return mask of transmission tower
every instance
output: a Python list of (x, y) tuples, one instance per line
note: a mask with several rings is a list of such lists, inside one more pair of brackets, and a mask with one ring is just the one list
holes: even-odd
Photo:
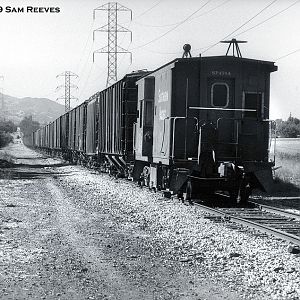
[(107, 32), (108, 36), (108, 44), (104, 47), (93, 52), (93, 63), (95, 53), (108, 53), (108, 68), (107, 87), (117, 81), (117, 57), (118, 53), (129, 53), (131, 62), (132, 60), (132, 53), (122, 47), (118, 46), (118, 32), (130, 32), (132, 42), (132, 32), (124, 27), (118, 24), (118, 12), (123, 11), (130, 12), (131, 18), (132, 21), (132, 10), (123, 6), (116, 2), (110, 2), (94, 9), (93, 16), (94, 20), (96, 11), (107, 11), (108, 15), (108, 23), (93, 31), (93, 40), (95, 40), (95, 31), (103, 32)]
[(78, 77), (78, 75), (70, 71), (66, 71), (56, 76), (56, 78), (61, 77), (59, 76), (64, 76), (65, 84), (63, 85), (58, 86), (56, 89), (57, 90), (63, 87), (64, 87), (65, 91), (65, 95), (58, 98), (56, 99), (64, 99), (65, 101), (65, 112), (68, 112), (70, 109), (70, 100), (73, 99), (79, 99), (77, 98), (72, 96), (71, 93), (71, 89), (76, 88), (74, 89), (78, 89), (77, 85), (71, 84), (71, 77), (79, 78)]

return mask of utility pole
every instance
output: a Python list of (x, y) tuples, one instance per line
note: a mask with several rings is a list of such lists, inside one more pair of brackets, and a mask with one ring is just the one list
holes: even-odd
[(117, 55), (120, 53), (129, 53), (132, 62), (132, 53), (122, 47), (118, 46), (118, 32), (130, 32), (132, 42), (132, 32), (124, 27), (118, 24), (118, 12), (123, 11), (130, 13), (132, 21), (132, 10), (128, 8), (123, 6), (116, 2), (110, 2), (94, 9), (93, 16), (94, 20), (96, 11), (107, 11), (108, 15), (108, 20), (107, 24), (93, 31), (93, 40), (95, 40), (95, 31), (103, 32), (107, 32), (108, 36), (108, 44), (104, 47), (93, 52), (93, 63), (95, 53), (108, 53), (108, 66), (107, 87), (117, 81)]
[[(3, 85), (2, 83), (0, 88), (1, 98), (1, 112), (4, 113), (5, 105), (4, 101), (4, 97), (3, 93), (4, 93)], [(4, 76), (0, 75), (0, 79), (3, 83), (4, 81)]]
[(58, 86), (56, 89), (57, 90), (63, 87), (64, 87), (65, 91), (65, 95), (61, 97), (57, 98), (57, 100), (60, 99), (64, 99), (65, 101), (65, 112), (68, 112), (70, 109), (70, 100), (73, 99), (79, 99), (74, 97), (71, 94), (71, 89), (76, 88), (74, 89), (78, 89), (77, 85), (71, 84), (71, 77), (79, 78), (78, 77), (78, 75), (70, 71), (66, 71), (62, 73), (56, 76), (56, 78), (61, 77), (59, 76), (64, 76), (65, 80), (65, 84), (63, 85)]

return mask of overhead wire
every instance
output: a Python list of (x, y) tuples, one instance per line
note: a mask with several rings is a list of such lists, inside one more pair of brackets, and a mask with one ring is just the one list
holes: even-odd
[[(86, 68), (88, 62), (91, 56), (93, 48), (93, 42), (92, 42), (89, 48), (89, 50), (88, 55), (87, 55), (82, 68), (79, 70), (78, 68), (78, 73), (81, 74), (82, 74)], [(93, 27), (92, 27), (89, 32), (90, 33), (86, 43), (84, 52), (86, 51), (88, 43), (91, 37), (92, 37)], [(80, 82), (82, 77), (84, 76), (80, 75), (79, 79), (78, 81)], [(94, 20), (93, 23), (94, 25)], [(79, 68), (79, 63), (78, 66)]]
[[(189, 20), (193, 20), (203, 16), (210, 13), (215, 10), (233, 0), (225, 0), (220, 4), (205, 12), (199, 15), (195, 16)], [(173, 23), (162, 25), (142, 24), (144, 23), (134, 22), (137, 24), (141, 26), (147, 27), (160, 28), (165, 27), (169, 27), (174, 26), (180, 23), (180, 22)]]
[[(208, 14), (224, 5), (233, 0), (227, 0), (209, 10), (199, 15), (195, 16), (196, 17), (189, 19), (191, 20), (195, 20), (193, 19), (199, 18), (207, 14)], [(170, 52), (154, 51), (155, 50), (146, 49), (146, 51), (157, 54), (170, 55), (174, 55), (179, 54), (183, 51)], [(181, 22), (176, 22), (178, 23), (168, 24), (170, 25), (165, 25), (159, 26), (161, 25), (154, 25), (150, 27), (163, 27), (167, 26), (176, 25), (180, 23)], [(198, 50), (201, 49), (205, 49), (205, 47), (201, 48), (196, 49)]]
[[(128, 27), (130, 28), (133, 22), (137, 19), (144, 15), (153, 9), (164, 1), (166, 0), (161, 0), (157, 2), (154, 5), (147, 9), (143, 12), (137, 16), (133, 18), (130, 22), (123, 23), (123, 24), (130, 23)], [(120, 67), (120, 63), (121, 65), (126, 55), (124, 52), (120, 60), (119, 65)], [(125, 49), (128, 51), (129, 48), (132, 43), (132, 41), (131, 40), (129, 44)], [(121, 46), (125, 38), (125, 34), (120, 44)], [(127, 67), (127, 72), (131, 64)]]
[[(235, 37), (239, 36), (261, 25), (283, 13), (292, 7), (300, 2), (300, 0), (297, 0), (285, 8), (267, 18), (253, 26), (235, 35)], [(223, 39), (227, 38), (228, 37), (237, 31), (252, 20), (252, 19), (258, 15), (256, 15), (249, 20), (224, 38)], [(149, 50), (146, 50), (153, 53), (163, 54), (167, 55), (170, 54), (177, 54), (181, 52), (177, 51), (179, 52), (161, 52)], [(280, 59), (282, 59), (295, 53), (299, 51), (300, 51), (300, 48), (293, 51), (276, 59), (276, 61)], [(218, 40), (218, 42), (212, 45), (195, 49), (196, 50), (200, 50), (205, 49), (203, 53), (210, 49), (206, 49), (208, 48), (216, 45), (220, 42)], [(268, 7), (264, 8), (264, 10), (274, 3), (273, 2), (268, 5)], [(261, 12), (257, 13), (261, 15)]]
[(77, 72), (79, 72), (79, 68), (82, 60), (87, 49), (88, 44), (92, 36), (91, 33), (93, 30), (95, 20), (93, 19), (89, 29), (88, 31), (88, 35), (86, 40), (84, 48), (81, 54), (81, 56), (77, 65), (77, 69), (76, 67)]
[[(245, 22), (233, 31), (225, 36), (220, 40), (225, 40), (227, 38), (231, 36), (240, 29), (246, 25), (250, 22), (255, 18), (261, 14), (267, 9), (271, 6), (276, 2), (279, 0), (273, 0), (272, 2), (267, 5), (263, 8), (257, 13), (252, 17)], [(205, 49), (201, 54), (205, 53), (206, 52), (214, 47), (218, 44), (219, 44), (220, 39), (218, 42), (216, 42)]]
[[(161, 35), (152, 40), (151, 40), (146, 43), (135, 47), (130, 49), (131, 50), (133, 50), (141, 48), (146, 46), (160, 39), (176, 29), (177, 28), (186, 22), (190, 20), (190, 18), (200, 11), (202, 9), (210, 2), (213, 0), (207, 0), (203, 5), (191, 14), (186, 18), (180, 22), (175, 26)], [(274, 0), (276, 1), (278, 0)]]
[[(83, 93), (85, 90), (87, 86), (88, 81), (90, 78), (94, 65), (92, 62), (91, 65), (87, 73), (87, 76), (84, 82), (79, 95), (79, 98), (81, 98)], [(85, 70), (92, 53), (93, 47), (93, 41), (90, 46), (89, 52), (87, 56), (83, 66), (80, 72), (80, 73), (84, 71)], [(93, 20), (86, 43), (85, 44), (84, 52), (86, 51), (89, 40), (92, 38), (95, 20), (93, 18)], [(78, 82), (79, 83), (83, 77), (84, 76), (80, 76)]]
[(161, 0), (159, 1), (149, 8), (147, 9), (143, 12), (131, 20), (131, 22), (136, 22), (134, 21), (147, 13), (153, 9), (164, 1), (166, 0)]
[(249, 28), (237, 34), (236, 36), (239, 36), (259, 26), (272, 19), (280, 14), (281, 14), (295, 5), (300, 2), (300, 0), (297, 0), (287, 7), (283, 9), (271, 16), (264, 20)]
[(292, 55), (300, 51), (300, 48), (299, 48), (295, 50), (280, 57), (274, 60), (276, 61), (276, 62), (287, 57)]
[(87, 76), (80, 93), (79, 96), (80, 99), (82, 95), (86, 88), (88, 80), (89, 80), (94, 64), (91, 64), (88, 74), (88, 76)]
[[(123, 54), (118, 64), (119, 67), (121, 63), (122, 66), (122, 63), (127, 53), (123, 53)], [(142, 15), (147, 12), (150, 11), (150, 9), (151, 9), (158, 5), (158, 4), (163, 1), (159, 1), (159, 3), (158, 3), (145, 11), (145, 12), (140, 15)], [(126, 34), (125, 32), (121, 41), (120, 45), (122, 45), (125, 39)], [(126, 48), (125, 46), (125, 48), (127, 52), (132, 42), (131, 40), (129, 44)], [(128, 27), (128, 29), (131, 33), (131, 31), (129, 30), (132, 24), (132, 23), (131, 21)], [(130, 53), (129, 51), (128, 53)]]

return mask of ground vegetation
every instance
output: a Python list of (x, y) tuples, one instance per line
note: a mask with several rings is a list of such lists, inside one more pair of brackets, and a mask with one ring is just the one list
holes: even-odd
[(2, 120), (1, 122), (0, 120), (0, 148), (1, 148), (7, 145), (11, 142), (12, 142), (13, 137), (12, 139), (11, 133), (15, 132), (17, 129), (16, 125), (11, 121), (6, 121)]
[(36, 121), (33, 120), (32, 116), (26, 116), (20, 123), (20, 129), (21, 131), (25, 136), (30, 134), (40, 128), (40, 123)]
[(291, 138), (296, 138), (300, 136), (300, 119), (293, 117), (290, 114), (290, 116), (287, 120), (287, 121), (280, 120), (276, 120), (277, 133), (280, 137)]

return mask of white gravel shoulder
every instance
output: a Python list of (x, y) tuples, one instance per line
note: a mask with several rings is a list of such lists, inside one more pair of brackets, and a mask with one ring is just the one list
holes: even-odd
[[(184, 205), (176, 200), (162, 198), (162, 194), (151, 192), (125, 180), (117, 180), (110, 177), (106, 174), (101, 174), (76, 166), (60, 168), (60, 172), (69, 174), (61, 180), (61, 185), (71, 187), (77, 193), (81, 194), (77, 199), (86, 199), (81, 205), (89, 205), (106, 210), (117, 219), (123, 220), (112, 225), (128, 235), (138, 234), (152, 239), (160, 246), (161, 252), (152, 254), (158, 255), (164, 259), (166, 264), (170, 261), (176, 261), (196, 278), (205, 276), (216, 282), (223, 282), (230, 290), (238, 292), (245, 299), (300, 299), (300, 256), (287, 252), (288, 243), (244, 228), (233, 229), (222, 223), (216, 223), (204, 218), (204, 214), (195, 207)], [(79, 189), (84, 184), (87, 189)]]

